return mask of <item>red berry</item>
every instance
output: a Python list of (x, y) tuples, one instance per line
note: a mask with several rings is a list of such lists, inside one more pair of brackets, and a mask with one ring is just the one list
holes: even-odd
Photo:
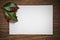
[(11, 19), (9, 18), (5, 18), (8, 23)]
[(19, 9), (20, 8), (16, 7), (12, 9), (14, 10), (12, 11), (16, 12), (18, 8)]

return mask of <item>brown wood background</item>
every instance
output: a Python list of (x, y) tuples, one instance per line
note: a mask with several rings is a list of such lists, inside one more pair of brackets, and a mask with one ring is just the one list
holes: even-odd
[[(60, 40), (60, 0), (0, 0), (0, 36), (0, 40)], [(54, 7), (53, 10), (54, 8), (53, 12), (54, 10), (53, 17), (53, 22), (54, 32), (53, 30), (54, 34), (52, 35), (9, 35), (9, 26), (7, 22), (6, 22), (3, 14), (3, 10), (1, 8), (6, 2), (13, 2), (17, 4), (24, 5), (51, 5), (51, 3)]]

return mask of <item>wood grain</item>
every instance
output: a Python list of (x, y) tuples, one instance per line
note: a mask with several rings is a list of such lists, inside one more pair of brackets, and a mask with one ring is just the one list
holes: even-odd
[[(60, 0), (0, 0), (0, 36), (0, 40), (60, 40)], [(54, 8), (53, 13), (53, 26), (54, 32), (53, 30), (54, 34), (52, 35), (9, 35), (9, 25), (6, 21), (4, 17), (3, 10), (2, 11), (1, 7), (6, 3), (9, 2), (13, 2), (20, 5), (53, 5), (54, 6), (53, 10)]]

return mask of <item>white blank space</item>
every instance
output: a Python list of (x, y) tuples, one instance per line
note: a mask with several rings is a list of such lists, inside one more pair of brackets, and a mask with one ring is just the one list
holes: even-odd
[(18, 22), (14, 23), (9, 22), (9, 34), (12, 34), (10, 35), (15, 34), (44, 34), (49, 35), (53, 34), (53, 6), (51, 5), (18, 5), (19, 9), (20, 8), (17, 12), (16, 15), (17, 13)]

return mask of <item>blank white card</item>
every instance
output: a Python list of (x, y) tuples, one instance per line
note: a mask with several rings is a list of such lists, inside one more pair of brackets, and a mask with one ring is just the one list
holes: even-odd
[(41, 34), (46, 35), (52, 35), (53, 33), (53, 5), (18, 5), (19, 8), (17, 12), (16, 13), (17, 19), (18, 17), (18, 22), (14, 23), (9, 22), (9, 33), (10, 35), (21, 34), (31, 34), (36, 35), (34, 34), (38, 35), (36, 34), (43, 35)]

